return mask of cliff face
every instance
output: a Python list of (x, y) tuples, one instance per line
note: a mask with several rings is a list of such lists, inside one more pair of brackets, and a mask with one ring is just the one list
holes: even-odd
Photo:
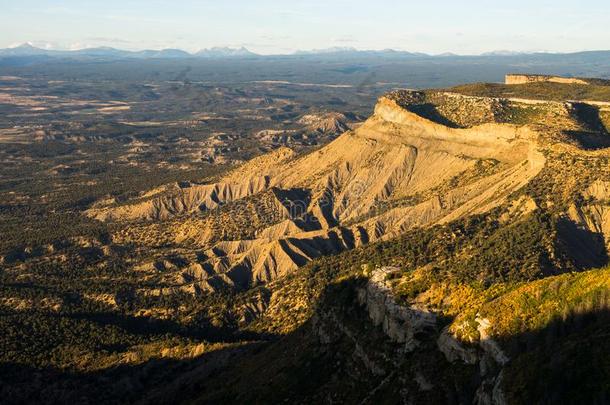
[(390, 280), (392, 276), (400, 275), (401, 270), (393, 267), (381, 267), (373, 271), (365, 287), (358, 290), (358, 300), (366, 309), (373, 324), (381, 328), (389, 339), (404, 346), (404, 352), (422, 350), (420, 346), (430, 348), (430, 342), (436, 341), (437, 348), (449, 363), (474, 365), (478, 370), (478, 378), (480, 382), (475, 394), (474, 403), (481, 404), (506, 404), (502, 388), (502, 368), (510, 360), (498, 343), (488, 334), (491, 324), (489, 320), (481, 318), (476, 319), (477, 328), (479, 335), (477, 342), (464, 342), (454, 336), (448, 326), (439, 331), (440, 322), (435, 313), (428, 308), (422, 306), (399, 304)]
[(529, 74), (507, 74), (505, 77), (505, 84), (509, 85), (513, 85), (533, 83), (546, 83), (569, 84), (604, 86), (610, 86), (610, 80), (595, 78), (562, 77), (560, 76), (545, 75)]
[(505, 78), (505, 84), (510, 85), (523, 84), (539, 82), (559, 83), (564, 84), (579, 84), (588, 85), (589, 83), (586, 79), (574, 78), (569, 78), (557, 76), (537, 75), (515, 74), (508, 74)]
[(399, 268), (385, 267), (374, 270), (366, 286), (358, 291), (358, 297), (359, 303), (367, 308), (370, 318), (374, 325), (381, 326), (385, 334), (394, 342), (404, 344), (405, 351), (411, 351), (416, 349), (422, 336), (432, 336), (436, 333), (437, 323), (436, 315), (424, 308), (410, 307), (398, 304), (388, 278), (399, 271)]

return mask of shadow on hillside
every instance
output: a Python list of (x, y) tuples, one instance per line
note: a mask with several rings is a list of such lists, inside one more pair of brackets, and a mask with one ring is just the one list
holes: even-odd
[(610, 147), (610, 135), (601, 118), (599, 108), (585, 103), (574, 103), (572, 114), (584, 129), (580, 131), (563, 131), (567, 136), (575, 141), (582, 148), (586, 150), (593, 150), (602, 149)]
[(573, 114), (575, 117), (587, 130), (600, 133), (606, 134), (606, 129), (601, 119), (599, 110), (597, 107), (584, 103), (573, 103)]
[(548, 404), (610, 404), (610, 325), (609, 293), (604, 301), (583, 306), (579, 311), (551, 321), (542, 329), (505, 337), (500, 339), (511, 354), (511, 361), (504, 370), (505, 383), (504, 387), (508, 403), (529, 404), (533, 403)]
[(572, 221), (566, 218), (561, 218), (557, 224), (557, 228), (560, 239), (565, 243), (568, 249), (568, 253), (573, 260), (575, 265), (580, 269), (587, 269), (603, 267), (608, 264), (609, 259), (604, 235), (582, 228)]
[(577, 131), (564, 131), (565, 134), (576, 142), (582, 149), (589, 150), (596, 150), (608, 148), (610, 147), (610, 134), (604, 133), (593, 132)]
[[(90, 372), (33, 367), (14, 363), (0, 364), (0, 393), (3, 403), (77, 403), (81, 404), (130, 403), (275, 403), (283, 401), (325, 403), (396, 403), (405, 392), (410, 392), (417, 403), (472, 403), (479, 380), (478, 367), (448, 362), (436, 348), (436, 338), (430, 335), (414, 353), (406, 353), (371, 323), (365, 310), (357, 304), (356, 288), (363, 281), (351, 279), (327, 287), (319, 300), (314, 316), (294, 332), (266, 342), (246, 342), (212, 351), (191, 359), (156, 358), (137, 364), (120, 364)], [(581, 403), (604, 404), (610, 399), (608, 384), (610, 379), (610, 313), (607, 300), (583, 306), (578, 312), (553, 321), (540, 330), (503, 337), (502, 342), (512, 359), (505, 368), (505, 390), (509, 403)], [(417, 378), (424, 380), (434, 388), (419, 392)], [(134, 320), (126, 318), (119, 323), (125, 327)], [(325, 337), (321, 338), (321, 325), (325, 325)], [(101, 318), (97, 322), (115, 322)]]
[[(406, 353), (371, 323), (365, 310), (357, 304), (357, 287), (362, 281), (352, 279), (327, 286), (316, 306), (315, 315), (295, 331), (266, 342), (250, 342), (209, 352), (192, 359), (155, 358), (140, 364), (121, 364), (91, 372), (70, 371), (53, 368), (39, 368), (13, 363), (0, 364), (0, 393), (3, 403), (193, 403), (296, 403), (397, 403), (405, 393), (409, 393), (416, 403), (462, 404), (473, 402), (476, 387), (480, 382), (478, 365), (471, 366), (460, 363), (449, 363), (436, 348), (436, 338), (430, 336), (412, 353)], [(581, 308), (578, 312), (553, 321), (540, 330), (503, 337), (502, 342), (512, 359), (504, 369), (506, 394), (509, 403), (578, 403), (605, 404), (610, 398), (610, 313), (607, 300)], [(325, 322), (333, 337), (320, 337), (320, 322)], [(428, 385), (433, 387), (422, 391), (419, 387)]]
[(118, 314), (114, 312), (107, 312), (105, 313), (79, 313), (60, 316), (80, 320), (84, 320), (98, 324), (102, 328), (109, 326), (115, 326), (120, 328), (132, 335), (147, 337), (159, 336), (165, 334), (193, 339), (203, 339), (209, 342), (223, 342), (252, 341), (261, 340), (267, 338), (255, 333), (250, 333), (246, 332), (236, 333), (234, 329), (229, 327), (214, 327), (208, 319), (200, 319), (197, 328), (190, 328), (178, 322), (167, 319), (161, 319), (144, 316), (129, 316)]
[[(250, 343), (239, 347), (214, 351), (193, 359), (183, 360), (167, 358), (156, 358), (140, 364), (122, 364), (94, 372), (67, 371), (55, 368), (39, 368), (13, 363), (0, 363), (0, 393), (3, 404), (96, 404), (151, 403), (146, 398), (157, 390), (165, 390), (172, 395), (178, 395), (174, 398), (178, 403), (189, 398), (196, 398), (198, 392), (205, 383), (207, 378), (221, 368), (226, 367), (231, 360), (254, 350), (262, 343)], [(180, 393), (185, 392), (187, 397)]]
[(460, 125), (446, 117), (440, 113), (435, 105), (431, 103), (423, 103), (425, 104), (409, 105), (408, 110), (435, 123), (443, 125), (452, 128), (460, 128)]

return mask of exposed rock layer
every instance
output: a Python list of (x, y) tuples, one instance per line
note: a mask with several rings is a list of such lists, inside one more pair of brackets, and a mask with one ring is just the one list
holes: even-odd
[[(403, 99), (417, 99), (417, 93), (403, 92), (379, 99), (373, 116), (357, 129), (347, 132), (320, 150), (298, 158), (286, 147), (254, 160), (231, 172), (215, 184), (178, 187), (127, 205), (97, 207), (89, 211), (89, 215), (101, 220), (132, 221), (170, 219), (199, 212), (209, 212), (247, 198), (257, 198), (262, 193), (274, 190), (276, 220), (263, 222), (268, 224), (246, 239), (232, 240), (205, 225), (194, 227), (168, 225), (163, 237), (170, 237), (169, 243), (193, 243), (205, 251), (207, 259), (201, 264), (205, 270), (203, 279), (212, 285), (227, 284), (243, 287), (272, 280), (293, 270), (315, 258), (353, 248), (374, 241), (393, 237), (414, 227), (444, 223), (469, 215), (485, 212), (504, 203), (509, 195), (527, 184), (546, 165), (537, 143), (539, 134), (528, 127), (490, 122), (468, 128), (454, 128), (435, 122), (406, 108)], [(145, 226), (141, 233), (155, 239), (155, 232)], [(232, 221), (240, 214), (237, 209), (226, 221)], [(133, 235), (124, 242), (133, 242)]]

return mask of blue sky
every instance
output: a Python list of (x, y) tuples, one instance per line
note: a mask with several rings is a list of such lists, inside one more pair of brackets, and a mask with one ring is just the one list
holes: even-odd
[(432, 53), (452, 52), (470, 54), (496, 50), (529, 51), (569, 51), (610, 49), (610, 1), (591, 0), (581, 7), (573, 0), (535, 1), (512, 0), (501, 2), (473, 1), (315, 0), (233, 0), (215, 1), (173, 0), (106, 0), (102, 1), (80, 0), (0, 0), (0, 48), (31, 41), (35, 46), (69, 49), (98, 46), (110, 46), (125, 49), (143, 49), (180, 48), (191, 51), (214, 46), (244, 46), (261, 54), (288, 53), (298, 49), (317, 49), (337, 46), (364, 49), (393, 49)]

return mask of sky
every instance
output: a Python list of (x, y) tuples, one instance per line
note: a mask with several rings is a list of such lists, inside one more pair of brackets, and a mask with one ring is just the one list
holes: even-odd
[(524, 52), (540, 51), (557, 52), (610, 49), (610, 0), (590, 0), (582, 7), (574, 0), (535, 1), (512, 0), (501, 2), (483, 1), (411, 0), (227, 0), (217, 1), (199, 0), (103, 0), (0, 0), (0, 48), (15, 46), (27, 42), (43, 48), (58, 49), (79, 49), (90, 47), (107, 46), (130, 50), (176, 48), (192, 51), (216, 46), (245, 47), (260, 54), (283, 54), (301, 50), (322, 49), (332, 47), (351, 47), (359, 49), (392, 49), (435, 54), (444, 53), (473, 54), (501, 50)]

